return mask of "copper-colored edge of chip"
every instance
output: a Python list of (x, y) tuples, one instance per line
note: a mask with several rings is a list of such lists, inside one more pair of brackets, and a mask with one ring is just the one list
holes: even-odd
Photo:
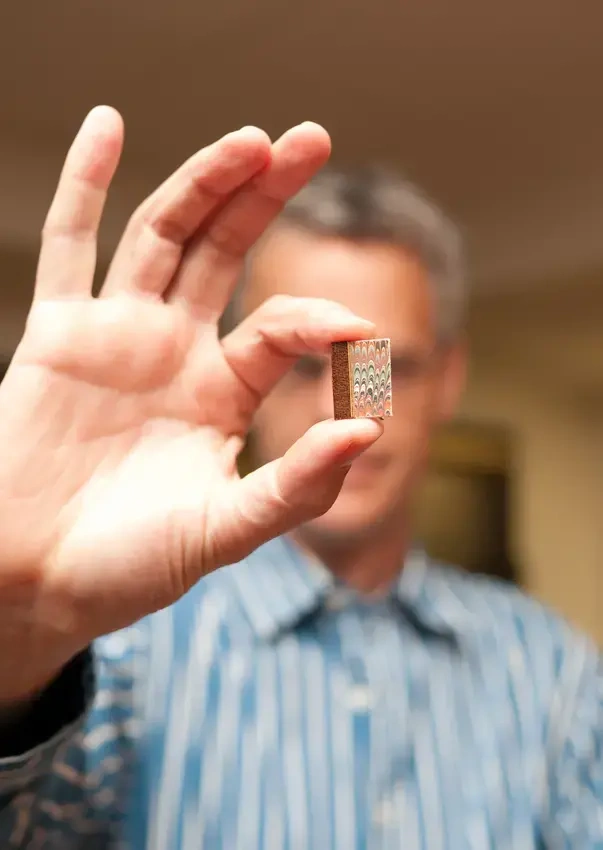
[(354, 418), (354, 379), (353, 360), (355, 343), (351, 342), (347, 342), (347, 352), (348, 360), (347, 365), (348, 373), (349, 395), (350, 417)]
[(334, 342), (332, 346), (332, 380), (334, 415), (335, 420), (352, 418), (352, 393), (350, 371), (349, 342)]

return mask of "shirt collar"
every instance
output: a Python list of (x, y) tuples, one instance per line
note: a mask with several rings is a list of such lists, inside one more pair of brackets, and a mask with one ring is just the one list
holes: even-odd
[[(462, 573), (457, 576), (457, 571), (452, 568), (444, 569), (430, 559), (423, 549), (414, 549), (410, 554), (398, 579), (394, 592), (402, 608), (416, 625), (436, 635), (458, 639), (463, 639), (474, 633), (482, 625), (476, 613), (466, 605), (458, 591), (463, 582)], [(458, 581), (451, 581), (452, 576), (456, 576)]]
[(333, 576), (320, 565), (314, 562), (298, 549), (288, 538), (280, 537), (260, 547), (229, 572), (240, 604), (254, 632), (260, 639), (269, 640), (286, 630), (297, 626), (302, 619), (318, 610), (334, 586)]
[[(338, 591), (338, 585), (332, 574), (319, 563), (304, 553), (288, 538), (282, 537), (261, 547), (233, 569), (230, 574), (240, 603), (256, 636), (263, 640), (272, 640), (285, 631), (296, 627), (304, 619), (321, 609)], [(425, 552), (417, 548), (411, 552), (392, 591), (392, 596), (399, 604), (402, 610), (417, 627), (438, 636), (458, 638), (475, 629), (476, 623), (475, 614), (467, 609), (436, 566), (431, 564)]]

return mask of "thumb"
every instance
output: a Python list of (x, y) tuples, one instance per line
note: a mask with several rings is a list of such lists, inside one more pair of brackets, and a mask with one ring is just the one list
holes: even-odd
[(263, 543), (323, 513), (331, 507), (338, 495), (353, 460), (375, 442), (383, 433), (383, 422), (372, 419), (321, 421), (304, 434), (283, 457), (265, 465), (236, 483), (226, 496), (229, 505), (216, 505), (215, 524), (209, 516), (209, 533), (206, 539), (211, 540), (212, 560), (216, 566), (235, 562), (242, 559)]

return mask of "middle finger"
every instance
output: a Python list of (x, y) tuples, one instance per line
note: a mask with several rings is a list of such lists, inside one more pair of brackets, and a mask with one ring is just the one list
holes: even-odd
[(168, 300), (181, 301), (196, 318), (217, 320), (224, 310), (239, 279), (244, 256), (278, 214), (287, 200), (298, 192), (327, 160), (330, 153), (330, 138), (323, 128), (309, 121), (288, 131), (273, 145), (270, 165), (260, 174), (236, 192), (230, 201), (219, 211), (206, 230), (200, 231), (188, 248), (168, 296)]
[(103, 296), (122, 291), (162, 296), (177, 271), (185, 244), (236, 189), (245, 184), (268, 165), (271, 156), (270, 139), (263, 131), (253, 127), (245, 127), (226, 136), (195, 154), (162, 184), (138, 209), (130, 219), (112, 262), (102, 292)]

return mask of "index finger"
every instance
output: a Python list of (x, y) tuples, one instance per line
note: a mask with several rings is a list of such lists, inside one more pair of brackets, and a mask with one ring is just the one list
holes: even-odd
[(284, 296), (274, 296), (263, 303), (222, 340), (223, 355), (236, 381), (228, 386), (231, 395), (247, 415), (252, 415), (261, 402), (292, 366), (299, 357), (308, 354), (328, 354), (332, 342), (369, 338), (374, 335), (375, 327), (373, 323), (358, 316), (342, 305), (325, 299)]

